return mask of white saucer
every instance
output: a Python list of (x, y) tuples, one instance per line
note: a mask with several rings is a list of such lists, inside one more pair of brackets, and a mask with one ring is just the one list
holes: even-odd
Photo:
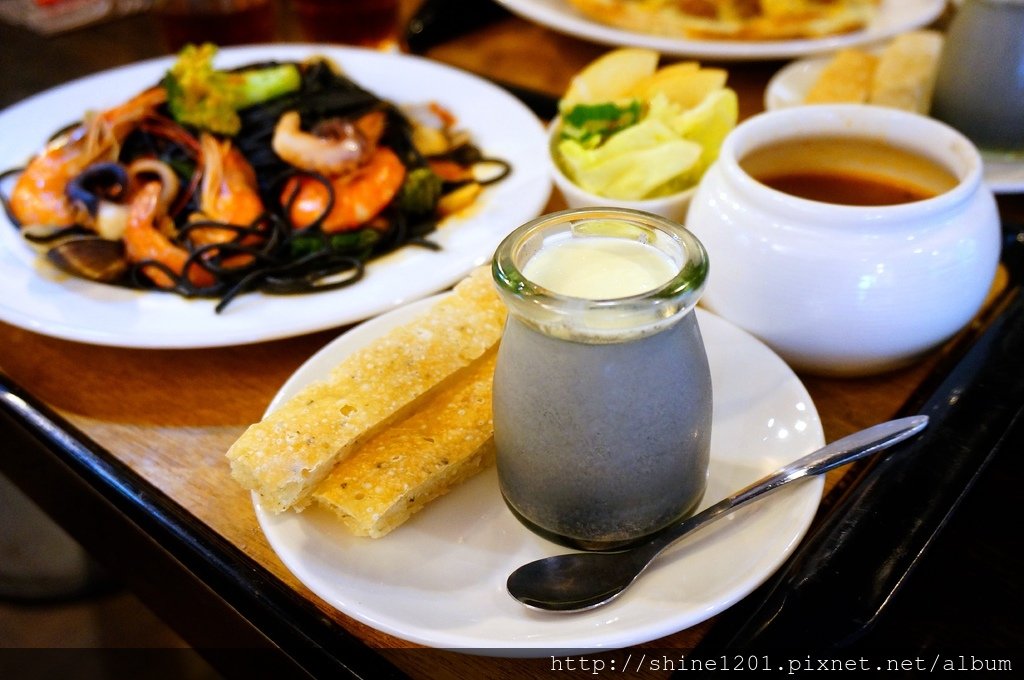
[[(527, 610), (504, 591), (508, 573), (525, 562), (566, 551), (529, 532), (514, 519), (501, 500), (493, 467), (439, 499), (389, 535), (377, 540), (351, 536), (332, 515), (317, 508), (271, 515), (254, 496), (255, 513), (270, 544), (291, 572), (319, 597), (346, 614), (384, 632), (415, 643), (479, 654), (507, 656), (544, 656), (550, 653), (618, 648), (656, 639), (704, 621), (747, 595), (777, 569), (802, 538), (818, 507), (824, 479), (812, 478), (739, 511), (691, 537), (654, 563), (642, 579), (617, 601), (596, 610), (574, 614), (548, 614)], [(823, 444), (824, 438), (817, 412), (805, 388), (783, 361), (756, 339), (716, 316), (698, 309), (698, 317), (708, 352), (714, 388), (714, 417), (709, 485), (703, 505), (708, 505)], [(272, 411), (308, 382), (319, 379), (343, 357), (431, 304), (432, 297), (370, 320), (336, 339), (305, 363), (284, 385), (268, 409)]]

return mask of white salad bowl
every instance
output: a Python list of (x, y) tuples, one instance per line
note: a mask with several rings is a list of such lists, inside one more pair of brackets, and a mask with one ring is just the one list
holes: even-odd
[(604, 207), (627, 208), (652, 213), (680, 223), (684, 220), (692, 198), (695, 192), (695, 187), (661, 197), (639, 200), (627, 200), (610, 198), (587, 191), (574, 182), (563, 172), (555, 158), (555, 143), (561, 121), (557, 118), (548, 126), (548, 148), (547, 161), (550, 173), (554, 183), (569, 208)]
[[(861, 376), (909, 364), (948, 339), (967, 324), (980, 308), (993, 281), (1000, 250), (1000, 225), (994, 196), (982, 183), (982, 162), (976, 147), (963, 135), (943, 123), (911, 113), (863, 105), (821, 105), (771, 111), (747, 119), (726, 138), (717, 161), (705, 175), (691, 204), (685, 225), (707, 246), (711, 272), (702, 304), (761, 339), (797, 369), (820, 374)], [(754, 150), (780, 140), (838, 136), (875, 140), (912, 151), (941, 165), (956, 177), (956, 186), (931, 198), (897, 205), (860, 207), (807, 200), (771, 188), (749, 176), (739, 162)]]

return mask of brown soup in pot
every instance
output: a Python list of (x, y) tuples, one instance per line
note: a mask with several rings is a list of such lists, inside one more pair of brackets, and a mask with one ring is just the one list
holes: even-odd
[(740, 165), (748, 174), (769, 187), (797, 197), (827, 203), (856, 206), (881, 206), (902, 204), (931, 198), (954, 188), (959, 181), (954, 174), (934, 161), (916, 153), (868, 138), (821, 137), (783, 141), (758, 148), (741, 159)]

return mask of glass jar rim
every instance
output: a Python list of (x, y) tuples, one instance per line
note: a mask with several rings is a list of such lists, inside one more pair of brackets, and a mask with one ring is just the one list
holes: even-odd
[[(699, 240), (682, 225), (656, 214), (613, 206), (570, 209), (542, 215), (511, 232), (499, 245), (492, 261), (492, 273), (496, 286), (513, 315), (546, 334), (591, 342), (620, 342), (624, 337), (654, 332), (676, 322), (697, 304), (706, 284), (709, 268), (707, 252)], [(571, 230), (581, 224), (609, 221), (637, 227), (637, 234), (662, 234), (659, 244), (669, 242), (679, 249), (673, 259), (679, 271), (665, 283), (638, 294), (615, 298), (591, 299), (560, 294), (530, 280), (522, 273), (524, 247), (529, 241), (562, 231)], [(588, 234), (579, 235), (610, 235), (628, 239), (633, 237), (616, 234)]]

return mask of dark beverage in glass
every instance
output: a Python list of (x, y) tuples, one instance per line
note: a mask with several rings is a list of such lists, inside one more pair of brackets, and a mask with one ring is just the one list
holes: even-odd
[(397, 44), (399, 5), (398, 0), (292, 0), (291, 4), (305, 39), (314, 42), (333, 42), (375, 48), (390, 48)]
[(200, 44), (208, 41), (220, 46), (272, 42), (274, 36), (275, 19), (273, 0), (158, 0), (153, 10), (167, 48), (170, 52), (176, 52), (187, 43)]

